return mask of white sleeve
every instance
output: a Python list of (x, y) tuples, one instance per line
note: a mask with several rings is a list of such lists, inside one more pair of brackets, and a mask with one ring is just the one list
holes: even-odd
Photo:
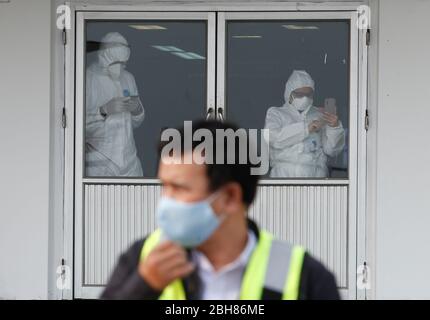
[[(132, 115), (132, 122), (133, 128), (135, 128), (139, 127), (142, 123), (145, 117), (145, 110), (142, 103), (140, 97), (139, 102), (141, 111), (140, 113), (136, 115)], [(131, 96), (139, 96), (139, 94), (135, 80), (133, 75), (129, 74), (130, 92)]]
[(102, 107), (95, 104), (97, 100), (95, 96), (99, 93), (96, 80), (91, 73), (87, 73), (86, 86), (86, 103), (85, 107), (86, 111), (86, 135), (90, 136), (94, 135), (97, 131), (105, 125), (105, 119), (100, 113), (99, 108)]
[(339, 121), (338, 127), (331, 127), (326, 125), (322, 136), (323, 150), (326, 155), (333, 157), (337, 155), (344, 149), (345, 143), (345, 131), (341, 122)]
[(286, 147), (290, 147), (296, 144), (300, 143), (309, 135), (308, 128), (305, 121), (301, 121), (296, 123), (286, 124), (282, 121), (280, 114), (276, 110), (277, 107), (273, 107), (268, 110), (266, 117), (265, 126), (266, 129), (269, 129), (269, 145), (273, 148), (279, 149), (283, 149)]

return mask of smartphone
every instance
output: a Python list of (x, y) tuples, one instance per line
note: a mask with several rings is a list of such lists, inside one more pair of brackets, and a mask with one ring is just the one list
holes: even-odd
[(336, 99), (334, 98), (326, 98), (324, 104), (325, 111), (331, 114), (336, 115), (337, 113), (336, 103)]

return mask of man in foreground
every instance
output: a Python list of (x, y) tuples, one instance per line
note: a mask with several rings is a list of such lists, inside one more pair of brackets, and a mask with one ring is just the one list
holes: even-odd
[[(258, 176), (250, 175), (251, 163), (242, 164), (202, 163), (207, 154), (203, 155), (195, 149), (200, 143), (192, 142), (190, 149), (183, 148), (175, 161), (168, 161), (166, 155), (162, 155), (159, 167), (159, 177), (163, 186), (162, 197), (157, 210), (157, 216), (159, 229), (144, 239), (136, 242), (122, 255), (101, 297), (103, 299), (287, 299), (340, 299), (334, 277), (325, 267), (313, 258), (301, 247), (277, 240), (269, 233), (259, 229), (255, 223), (247, 217), (247, 211), (255, 197), (258, 180)], [(206, 129), (215, 137), (216, 130), (237, 129), (235, 126), (214, 121), (193, 123), (193, 133), (200, 129)], [(192, 164), (183, 163), (186, 156), (193, 156)], [(236, 162), (239, 157), (239, 146), (234, 148)], [(218, 151), (215, 146), (212, 150), (214, 160)], [(229, 151), (226, 145), (224, 151), (224, 161)], [(179, 132), (184, 140), (184, 129)]]

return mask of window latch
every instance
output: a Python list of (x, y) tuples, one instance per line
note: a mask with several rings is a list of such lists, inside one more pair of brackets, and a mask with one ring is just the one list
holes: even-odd
[(365, 130), (367, 131), (369, 130), (370, 122), (368, 109), (366, 109), (365, 116)]
[(62, 110), (62, 125), (63, 129), (65, 129), (67, 125), (66, 109), (64, 107)]

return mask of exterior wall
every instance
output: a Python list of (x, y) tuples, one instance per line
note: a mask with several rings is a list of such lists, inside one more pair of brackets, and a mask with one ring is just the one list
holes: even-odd
[(51, 4), (49, 0), (28, 1), (22, 0), (14, 0), (9, 3), (0, 3), (0, 39), (1, 43), (0, 64), (1, 75), (0, 80), (0, 140), (1, 144), (0, 161), (0, 192), (1, 196), (0, 207), (0, 299), (46, 299), (48, 291), (48, 243), (49, 221), (49, 177), (50, 155), (50, 110), (51, 72), (50, 68), (51, 24), (50, 16)]
[(376, 249), (376, 265), (374, 269), (376, 299), (430, 299), (430, 254), (428, 248), (430, 241), (430, 204), (429, 200), (430, 190), (430, 137), (428, 122), (430, 118), (429, 100), (430, 46), (428, 39), (430, 2), (418, 0), (380, 0), (379, 27), (378, 106), (377, 139), (376, 225), (375, 229)]

